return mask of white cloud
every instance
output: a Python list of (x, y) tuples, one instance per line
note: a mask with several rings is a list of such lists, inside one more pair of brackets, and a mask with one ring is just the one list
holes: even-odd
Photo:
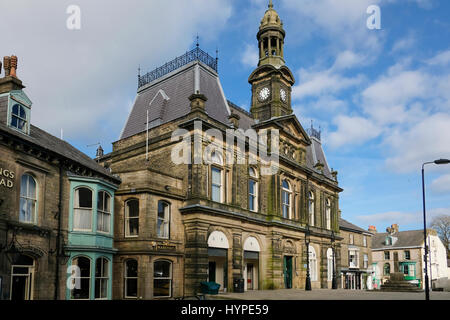
[(429, 161), (440, 158), (450, 158), (450, 150), (449, 146), (450, 136), (450, 114), (438, 113), (423, 119), (409, 128), (404, 130), (399, 129), (394, 131), (384, 139), (389, 148), (391, 156), (387, 158), (386, 163), (387, 167), (398, 172), (408, 172), (418, 170), (423, 162)]
[(438, 53), (436, 56), (426, 61), (430, 65), (437, 65), (444, 66), (450, 64), (450, 50), (449, 50)]
[(118, 135), (126, 119), (128, 102), (136, 95), (138, 64), (144, 72), (180, 55), (191, 46), (198, 31), (201, 42), (216, 39), (217, 34), (224, 28), (231, 14), (231, 1), (215, 0), (205, 0), (185, 1), (181, 0), (159, 1), (112, 1), (100, 0), (94, 1), (80, 0), (76, 3), (81, 9), (81, 30), (71, 31), (66, 28), (66, 8), (73, 2), (48, 0), (20, 2), (11, 0), (5, 0), (0, 2), (0, 12), (9, 12), (0, 19), (0, 30), (12, 30), (2, 34), (1, 55), (15, 54), (19, 57), (18, 75), (27, 87), (25, 90), (34, 103), (32, 111), (32, 123), (58, 136), (62, 126), (66, 138), (91, 143), (100, 140), (107, 144)]
[(385, 124), (403, 122), (407, 120), (409, 116), (406, 109), (406, 105), (415, 100), (426, 97), (429, 93), (428, 91), (428, 79), (427, 75), (419, 71), (403, 71), (403, 72), (391, 75), (383, 76), (367, 88), (362, 93), (362, 98), (364, 111), (380, 124)]
[[(419, 222), (420, 216), (419, 212), (415, 213), (411, 213), (394, 211), (392, 212), (386, 212), (373, 214), (361, 215), (357, 216), (356, 219), (364, 224), (373, 225), (373, 224), (380, 225), (382, 224), (388, 226), (394, 224), (399, 224), (399, 226), (411, 224)], [(378, 232), (384, 232), (384, 230), (378, 230)]]
[(314, 34), (320, 34), (330, 38), (334, 43), (338, 43), (349, 49), (362, 48), (372, 50), (379, 50), (383, 35), (379, 32), (374, 32), (367, 28), (366, 22), (369, 15), (365, 12), (369, 6), (380, 4), (382, 0), (360, 0), (356, 1), (352, 0), (324, 0), (320, 1), (314, 0), (286, 0), (282, 3), (287, 9), (296, 13), (298, 23), (301, 28), (297, 28), (299, 36)]
[(450, 174), (445, 174), (447, 175), (443, 175), (436, 179), (432, 181), (431, 185), (430, 187), (433, 192), (442, 194), (449, 193), (450, 193)]
[(257, 66), (259, 59), (258, 47), (253, 44), (247, 44), (243, 53), (241, 57), (241, 62), (245, 67), (254, 68)]
[(357, 145), (361, 144), (368, 140), (378, 137), (381, 133), (381, 129), (368, 119), (361, 117), (351, 117), (342, 115), (337, 117), (334, 121), (337, 127), (337, 131), (330, 133), (327, 141), (332, 148), (337, 148), (342, 146)]
[[(355, 217), (360, 223), (369, 225), (386, 226), (384, 227), (390, 226), (393, 224), (398, 224), (400, 231), (404, 231), (409, 229), (408, 226), (411, 225), (423, 224), (423, 212), (419, 210), (415, 212), (407, 212), (395, 211), (361, 215)], [(450, 214), (450, 208), (434, 208), (430, 209), (427, 209), (427, 222), (431, 222), (433, 218), (443, 214)], [(377, 232), (384, 232), (384, 229), (379, 228)]]
[(299, 70), (299, 77), (302, 81), (297, 85), (293, 87), (292, 95), (293, 99), (301, 99), (308, 96), (319, 96), (324, 94), (337, 93), (341, 91), (360, 84), (365, 79), (361, 74), (354, 77), (346, 77), (338, 73), (334, 73), (331, 69), (319, 71), (312, 71), (304, 69)]
[(393, 47), (392, 48), (391, 53), (397, 53), (401, 51), (405, 51), (410, 49), (415, 45), (417, 40), (413, 34), (410, 34), (406, 37), (402, 38), (394, 43)]

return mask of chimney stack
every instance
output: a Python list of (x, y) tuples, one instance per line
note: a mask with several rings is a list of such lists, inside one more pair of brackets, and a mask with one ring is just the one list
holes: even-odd
[[(7, 56), (3, 57), (3, 67), (6, 75), (2, 78), (0, 78), (0, 94), (7, 93), (14, 90), (21, 90), (26, 87), (22, 85), (22, 81), (17, 78), (16, 69), (17, 71), (18, 60), (17, 56), (12, 55), (11, 57)], [(0, 62), (0, 69), (2, 65)]]
[(377, 233), (377, 230), (375, 226), (371, 225), (370, 225), (368, 229), (368, 231), (375, 233)]

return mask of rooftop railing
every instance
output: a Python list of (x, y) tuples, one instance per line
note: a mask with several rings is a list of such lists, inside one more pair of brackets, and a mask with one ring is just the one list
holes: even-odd
[(138, 89), (145, 85), (181, 67), (194, 61), (199, 61), (205, 64), (217, 72), (218, 72), (218, 58), (213, 58), (207, 53), (201, 50), (198, 46), (192, 50), (157, 68), (153, 70), (142, 76), (138, 75)]

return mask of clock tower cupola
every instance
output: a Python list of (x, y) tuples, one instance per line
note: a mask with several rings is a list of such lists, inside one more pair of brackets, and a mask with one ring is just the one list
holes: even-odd
[(275, 117), (286, 115), (292, 113), (291, 102), (291, 89), (295, 81), (291, 71), (285, 66), (284, 53), (284, 46), (285, 32), (283, 28), (283, 24), (277, 12), (274, 10), (272, 0), (270, 0), (268, 7), (261, 22), (257, 36), (259, 47), (259, 59), (258, 66), (250, 76), (248, 81), (252, 86), (252, 95), (251, 112), (255, 119), (262, 121)]

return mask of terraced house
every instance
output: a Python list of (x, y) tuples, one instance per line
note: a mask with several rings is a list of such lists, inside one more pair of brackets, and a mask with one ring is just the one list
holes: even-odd
[[(31, 124), (32, 102), (25, 92), (23, 82), (16, 76), (17, 57), (4, 57), (4, 77), (0, 79), (0, 299), (24, 300), (39, 299), (103, 299), (111, 297), (112, 287), (112, 256), (115, 252), (113, 247), (114, 193), (121, 181), (96, 162), (66, 142), (53, 136)], [(65, 286), (69, 276), (78, 285), (72, 289)], [(39, 112), (38, 105), (34, 112)]]
[[(423, 289), (424, 273), (424, 234), (422, 230), (399, 231), (399, 226), (394, 223), (391, 227), (387, 228), (385, 233), (376, 233), (373, 238), (372, 249), (372, 253), (373, 261), (376, 273), (376, 288), (389, 279), (390, 273), (397, 272), (404, 272), (404, 279)], [(430, 284), (430, 288), (435, 287), (435, 283), (448, 277), (447, 270), (447, 258), (445, 246), (437, 235), (436, 231), (432, 229), (427, 229), (427, 234), (428, 258), (427, 265)]]
[[(331, 288), (327, 253), (334, 243), (336, 250), (336, 265), (340, 267), (339, 222), (339, 194), (342, 190), (338, 185), (337, 172), (330, 169), (322, 149), (320, 133), (312, 128), (308, 135), (293, 112), (291, 105), (291, 90), (296, 80), (284, 61), (285, 29), (271, 2), (261, 21), (257, 35), (260, 61), (248, 80), (252, 87), (252, 104), (249, 112), (228, 101), (222, 89), (218, 72), (218, 60), (207, 54), (198, 47), (155, 70), (139, 77), (137, 96), (119, 140), (113, 143), (113, 151), (99, 159), (102, 164), (121, 178), (122, 183), (115, 193), (115, 234), (114, 247), (119, 251), (113, 258), (114, 286), (113, 295), (114, 299), (148, 299), (187, 296), (199, 293), (201, 281), (215, 281), (221, 285), (220, 290), (252, 290), (276, 288), (301, 288), (305, 286), (308, 265), (312, 288)], [(213, 141), (226, 140), (226, 130), (253, 130), (257, 133), (278, 131), (279, 164), (275, 174), (266, 175), (267, 164), (259, 152), (254, 163), (249, 161), (249, 146), (254, 138), (247, 136), (245, 151), (238, 147), (237, 140), (226, 142), (221, 148), (209, 149)], [(178, 149), (182, 138), (194, 152), (185, 154)], [(231, 163), (225, 154), (231, 149), (232, 160), (245, 155), (243, 164)], [(173, 160), (174, 153), (185, 157), (186, 162), (176, 164)], [(276, 149), (272, 139), (268, 139), (269, 156), (274, 154)], [(216, 136), (212, 139), (206, 131), (215, 128)], [(196, 161), (198, 154), (206, 155), (207, 160)], [(184, 133), (173, 139), (173, 132)]]

